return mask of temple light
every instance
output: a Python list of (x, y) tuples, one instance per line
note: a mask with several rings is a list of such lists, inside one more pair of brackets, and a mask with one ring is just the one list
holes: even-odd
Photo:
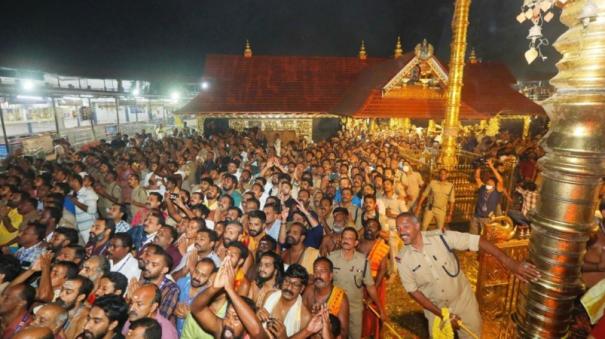
[(33, 81), (31, 80), (23, 80), (22, 83), (22, 88), (26, 91), (30, 91), (34, 89), (35, 85)]

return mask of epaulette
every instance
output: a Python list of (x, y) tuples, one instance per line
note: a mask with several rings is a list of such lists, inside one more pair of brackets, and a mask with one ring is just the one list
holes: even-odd
[(438, 229), (433, 229), (435, 230), (425, 231), (423, 232), (423, 236), (431, 237), (438, 236), (442, 235), (443, 233), (442, 231)]

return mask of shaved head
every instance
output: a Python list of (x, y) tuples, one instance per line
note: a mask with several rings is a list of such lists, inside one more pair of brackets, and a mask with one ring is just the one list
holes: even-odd
[(67, 311), (62, 307), (54, 303), (49, 303), (40, 307), (35, 314), (31, 323), (30, 322), (30, 327), (46, 327), (52, 330), (55, 334), (59, 332), (63, 327), (67, 319)]
[(158, 287), (152, 284), (148, 284), (139, 288), (132, 294), (129, 308), (128, 319), (132, 322), (147, 317), (154, 318), (156, 312), (157, 312), (161, 299), (161, 293)]
[(49, 328), (45, 327), (30, 327), (17, 332), (13, 337), (13, 339), (54, 339), (54, 334)]

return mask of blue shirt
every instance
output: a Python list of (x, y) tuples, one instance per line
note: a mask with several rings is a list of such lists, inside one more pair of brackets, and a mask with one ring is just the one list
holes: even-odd
[(133, 242), (133, 246), (136, 251), (140, 251), (145, 244), (148, 236), (144, 231), (144, 227), (143, 225), (139, 225), (131, 228), (127, 233), (131, 235)]
[(319, 249), (320, 246), (323, 238), (323, 227), (320, 223), (315, 227), (307, 229), (306, 236), (306, 237), (303, 243), (305, 247), (312, 247), (318, 249)]
[[(182, 303), (190, 305), (195, 297), (204, 291), (208, 286), (202, 287), (198, 293), (192, 297), (189, 296), (191, 285), (191, 276), (192, 275), (188, 274), (177, 281), (177, 285), (180, 289), (180, 293), (178, 299), (178, 303)], [(180, 337), (182, 331), (185, 320), (185, 318), (178, 318), (177, 316), (176, 327), (177, 331)]]
[(354, 195), (351, 202), (354, 205), (359, 208), (362, 208), (362, 198), (357, 195)]
[(490, 214), (495, 212), (497, 207), (500, 202), (502, 194), (495, 189), (488, 192), (485, 185), (482, 185), (478, 192), (478, 196), (475, 208), (474, 215), (475, 217), (484, 218), (489, 218)]

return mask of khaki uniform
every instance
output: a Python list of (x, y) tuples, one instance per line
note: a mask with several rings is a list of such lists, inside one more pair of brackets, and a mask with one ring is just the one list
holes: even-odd
[(331, 253), (327, 258), (333, 263), (334, 269), (334, 285), (343, 288), (347, 295), (349, 302), (349, 338), (353, 339), (357, 339), (361, 338), (362, 327), (363, 297), (363, 286), (374, 286), (374, 281), (371, 275), (371, 270), (365, 256), (360, 252), (356, 252), (351, 260), (346, 260), (342, 255), (342, 249)]
[[(447, 231), (443, 233), (436, 231), (422, 232), (423, 246), (420, 251), (409, 245), (405, 246), (398, 254), (398, 270), (402, 284), (408, 293), (420, 291), (434, 304), (439, 308), (447, 307), (451, 313), (458, 315), (466, 326), (481, 338), (481, 321), (478, 304), (468, 280), (461, 269), (452, 250), (466, 250), (479, 251), (479, 236), (466, 233)], [(424, 313), (429, 323), (429, 331), (432, 331), (432, 326), (435, 315), (425, 309)], [(458, 331), (459, 338), (470, 338), (466, 332)]]
[(422, 229), (427, 230), (434, 217), (436, 221), (439, 230), (444, 228), (448, 203), (455, 203), (455, 190), (453, 184), (447, 181), (444, 182), (436, 180), (432, 180), (424, 191), (422, 197), (427, 198), (428, 196), (427, 206), (431, 205), (431, 208), (426, 208), (424, 212), (422, 223)]
[[(115, 181), (104, 185), (104, 188), (108, 195), (116, 199), (120, 204), (122, 199), (122, 190), (120, 186)], [(105, 197), (99, 196), (98, 204), (99, 214), (104, 218), (108, 218), (108, 209), (112, 207), (113, 202)]]
[(386, 216), (386, 209), (390, 208), (391, 212), (398, 215), (403, 212), (407, 212), (408, 208), (406, 202), (396, 195), (394, 195), (390, 198), (387, 198), (385, 194), (380, 200), (382, 204), (385, 211), (384, 218), (387, 222), (389, 233), (389, 239), (388, 243), (390, 248), (389, 272), (396, 272), (395, 257), (399, 247), (400, 239), (396, 227), (396, 219)]
[(422, 177), (419, 173), (414, 171), (410, 171), (407, 175), (408, 180), (408, 184), (406, 192), (410, 199), (408, 203), (410, 205), (410, 209), (414, 207), (420, 193), (420, 188), (424, 183)]
[(141, 203), (143, 204), (147, 202), (147, 195), (146, 191), (143, 187), (139, 185), (131, 191), (131, 207), (130, 205), (131, 211), (131, 219), (132, 217), (133, 219), (136, 214), (141, 208), (141, 207), (136, 206), (132, 203), (134, 202)]

